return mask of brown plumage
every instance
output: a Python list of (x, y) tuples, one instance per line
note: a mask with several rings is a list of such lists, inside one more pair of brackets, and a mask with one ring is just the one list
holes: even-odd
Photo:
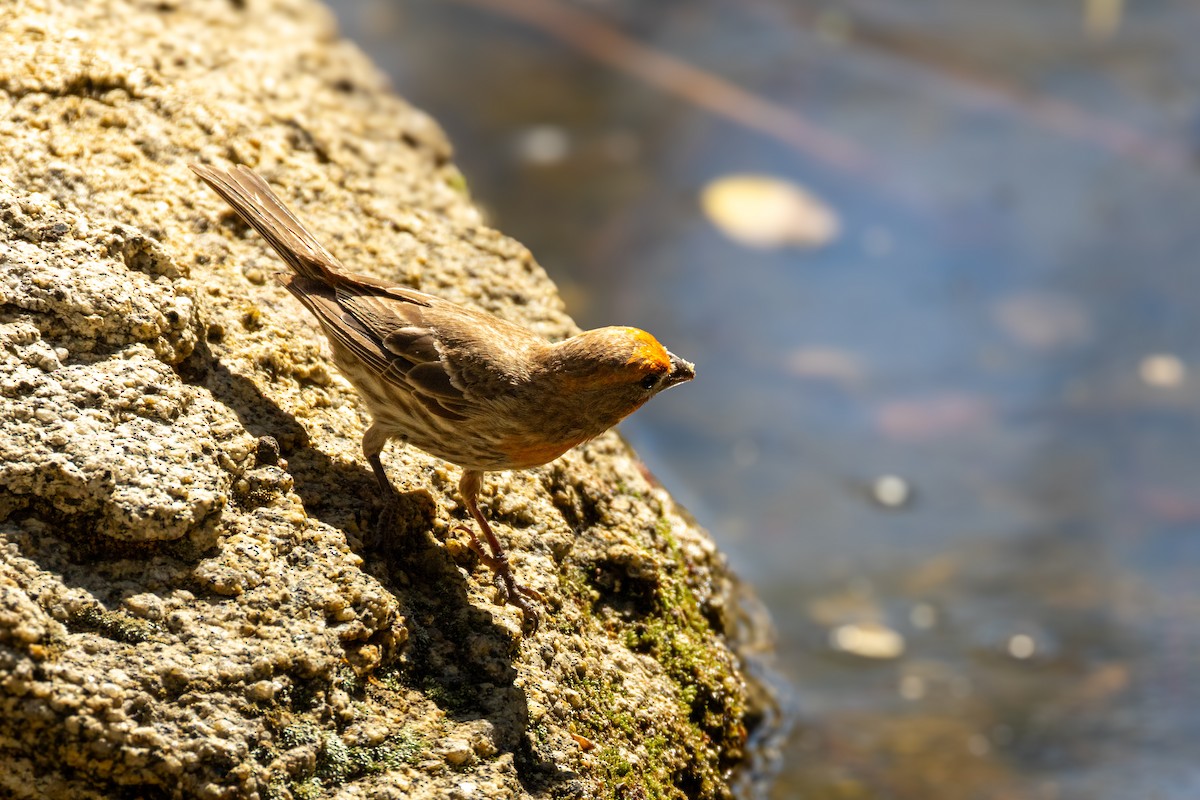
[[(363, 450), (391, 509), (396, 495), (379, 458), (387, 439), (397, 438), (463, 468), (459, 493), (488, 541), (488, 553), (469, 530), (473, 548), (504, 582), (509, 598), (536, 625), (536, 616), (526, 598), (538, 593), (516, 583), (501, 545), (477, 506), (477, 496), (484, 471), (530, 468), (547, 463), (574, 446), (604, 432), (659, 391), (694, 377), (694, 366), (670, 353), (649, 334), (636, 328), (608, 327), (585, 332), (554, 344), (524, 328), (484, 312), (398, 285), (351, 273), (310, 234), (260, 177), (243, 165), (227, 171), (194, 164), (191, 169), (229, 203), (240, 216), (266, 239), (293, 272), (277, 276), (283, 285), (314, 314), (328, 337), (336, 364), (361, 395), (374, 421), (363, 436)], [(385, 528), (391, 515), (384, 513), (380, 525)]]

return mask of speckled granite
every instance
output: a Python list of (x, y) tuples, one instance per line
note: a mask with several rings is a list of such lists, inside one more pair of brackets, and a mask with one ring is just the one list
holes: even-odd
[(25, 2), (0, 5), (0, 623), (0, 794), (17, 797), (307, 798), (312, 797), (723, 797), (743, 749), (748, 692), (730, 638), (734, 584), (712, 542), (649, 479), (620, 439), (611, 433), (538, 471), (488, 476), (483, 497), (498, 533), (509, 543), (519, 578), (549, 598), (542, 628), (527, 637), (456, 529), (465, 517), (453, 494), (458, 470), (412, 449), (390, 446), (384, 460), (404, 497), (400, 534), (389, 556), (363, 552), (360, 541), (379, 511), (376, 487), (358, 447), (367, 418), (307, 313), (269, 278), (281, 266), (185, 166), (193, 160), (254, 165), (351, 268), (472, 303), (556, 338), (574, 331), (551, 283), (523, 246), (483, 226), (436, 124), (398, 98), (357, 50), (336, 38), (328, 13), (311, 2)]

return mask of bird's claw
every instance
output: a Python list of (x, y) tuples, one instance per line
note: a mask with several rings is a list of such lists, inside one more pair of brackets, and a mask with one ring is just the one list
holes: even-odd
[(531, 603), (527, 601), (526, 596), (535, 596), (540, 600), (542, 596), (533, 589), (514, 583), (514, 587), (507, 592), (507, 601), (516, 606), (522, 613), (523, 628), (528, 627), (531, 634), (536, 632), (540, 622), (540, 616)]
[(543, 604), (546, 602), (545, 596), (535, 589), (531, 587), (521, 584), (514, 584), (514, 587), (518, 593)]
[(537, 590), (516, 582), (506, 554), (502, 552), (496, 553), (489, 553), (472, 529), (466, 526), (457, 526), (455, 530), (467, 534), (469, 547), (484, 565), (491, 569), (495, 575), (499, 577), (504, 586), (506, 602), (515, 606), (521, 611), (526, 624), (530, 626), (532, 631), (536, 631), (539, 624), (539, 616), (529, 599), (545, 604), (545, 597)]
[(375, 525), (370, 528), (367, 534), (366, 545), (373, 550), (382, 550), (385, 546), (395, 535), (399, 516), (399, 496), (393, 492), (384, 495), (383, 506)]

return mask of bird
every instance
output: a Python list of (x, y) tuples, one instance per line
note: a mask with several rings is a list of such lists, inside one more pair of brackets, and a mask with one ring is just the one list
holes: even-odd
[(378, 527), (386, 530), (400, 499), (380, 460), (385, 445), (394, 438), (461, 468), (458, 493), (487, 543), (486, 551), (473, 530), (467, 527), (471, 549), (504, 585), (506, 601), (520, 609), (523, 621), (536, 629), (539, 617), (530, 600), (545, 601), (539, 592), (516, 581), (506, 552), (479, 507), (478, 498), (485, 472), (536, 468), (608, 430), (659, 392), (695, 378), (695, 365), (673, 354), (648, 332), (628, 326), (601, 327), (553, 342), (524, 327), (481, 310), (401, 285), (348, 271), (295, 216), (260, 176), (243, 164), (227, 169), (193, 163), (189, 168), (229, 204), (238, 215), (268, 242), (291, 271), (275, 274), (278, 281), (315, 316), (328, 340), (335, 365), (355, 388), (373, 420), (362, 437), (362, 449), (385, 501)]

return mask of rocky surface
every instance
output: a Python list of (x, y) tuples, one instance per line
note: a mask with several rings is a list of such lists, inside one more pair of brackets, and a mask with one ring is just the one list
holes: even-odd
[(404, 496), (403, 531), (385, 556), (360, 544), (379, 511), (372, 475), (359, 454), (366, 418), (352, 388), (333, 368), (315, 322), (269, 277), (281, 265), (185, 167), (189, 161), (251, 164), (351, 268), (476, 305), (557, 338), (575, 331), (550, 282), (524, 247), (483, 226), (436, 124), (398, 98), (357, 50), (337, 38), (327, 12), (310, 2), (25, 2), (0, 5), (0, 652), (0, 794), (16, 797), (695, 797), (726, 797), (753, 712), (732, 638), (734, 585), (718, 552), (612, 433), (537, 471), (489, 476), (483, 497), (499, 533), (510, 545), (519, 578), (549, 598), (541, 630), (527, 636), (456, 529), (466, 517), (454, 495), (458, 470), (410, 448), (389, 447), (384, 461)]

